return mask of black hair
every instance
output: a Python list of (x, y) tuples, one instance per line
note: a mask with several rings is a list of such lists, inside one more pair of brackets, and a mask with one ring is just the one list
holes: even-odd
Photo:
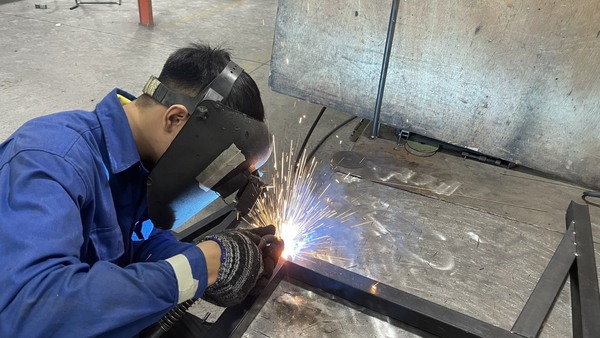
[[(191, 96), (195, 96), (209, 84), (226, 66), (231, 59), (230, 53), (223, 49), (201, 44), (192, 44), (188, 47), (181, 48), (172, 53), (166, 61), (158, 78), (163, 84), (172, 90), (184, 93)], [(228, 97), (223, 100), (224, 104), (258, 120), (264, 121), (264, 108), (258, 87), (253, 79), (244, 70), (235, 82)]]

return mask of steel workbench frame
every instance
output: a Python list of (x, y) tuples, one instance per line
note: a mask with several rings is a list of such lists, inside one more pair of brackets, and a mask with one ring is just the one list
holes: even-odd
[[(567, 278), (571, 279), (573, 337), (600, 337), (600, 298), (591, 227), (588, 206), (571, 202), (566, 213), (567, 230), (550, 261), (511, 330), (506, 330), (358, 274), (320, 260), (297, 262), (281, 260), (278, 265), (270, 282), (260, 295), (247, 299), (240, 305), (227, 308), (210, 329), (208, 337), (241, 337), (282, 280), (297, 281), (370, 310), (426, 332), (442, 337), (537, 337), (551, 309)], [(220, 226), (213, 226), (212, 231), (230, 226), (229, 221), (222, 217)]]

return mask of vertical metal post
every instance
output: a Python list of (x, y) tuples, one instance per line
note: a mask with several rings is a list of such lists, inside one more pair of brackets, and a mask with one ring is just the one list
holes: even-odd
[(148, 27), (153, 27), (154, 25), (153, 18), (152, 5), (152, 1), (150, 0), (138, 0), (138, 8), (139, 12), (140, 24), (145, 26)]
[(399, 4), (399, 0), (393, 0), (389, 22), (384, 54), (377, 96), (372, 128), (371, 139), (376, 139), (379, 133), (380, 121), (379, 123), (382, 102), (386, 80), (389, 61), (395, 28)]

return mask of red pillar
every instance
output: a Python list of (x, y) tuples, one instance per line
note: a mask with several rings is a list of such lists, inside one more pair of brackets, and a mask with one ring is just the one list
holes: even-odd
[(141, 24), (148, 27), (152, 27), (154, 25), (153, 20), (152, 5), (152, 1), (150, 0), (138, 0), (138, 7), (139, 11), (140, 23)]

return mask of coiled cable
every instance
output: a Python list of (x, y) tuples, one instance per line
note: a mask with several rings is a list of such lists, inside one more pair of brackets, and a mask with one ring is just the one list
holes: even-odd
[[(173, 308), (166, 314), (156, 323), (143, 330), (140, 334), (140, 338), (157, 338), (161, 337), (164, 333), (168, 332), (181, 318), (187, 311), (197, 300), (197, 298), (193, 298), (179, 304)], [(211, 313), (206, 313), (208, 314), (201, 320), (206, 321)]]

